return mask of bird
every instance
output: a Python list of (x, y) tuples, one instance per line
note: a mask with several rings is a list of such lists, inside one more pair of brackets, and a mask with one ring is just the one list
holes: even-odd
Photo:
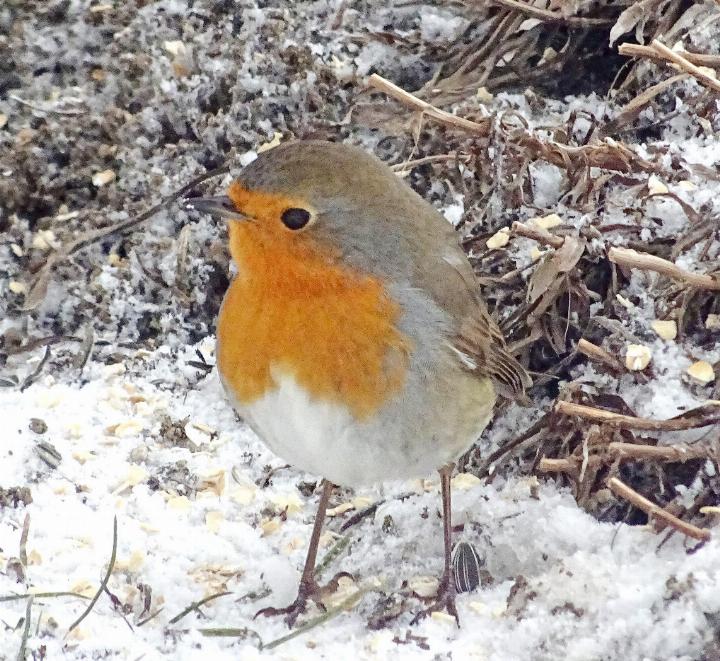
[(298, 469), (322, 478), (320, 499), (296, 599), (285, 608), (265, 608), (256, 615), (283, 615), (291, 627), (312, 600), (320, 606), (324, 590), (337, 585), (338, 576), (327, 586), (319, 586), (314, 576), (318, 545), (329, 499), (335, 485), (353, 488), (394, 480), (416, 478), (440, 471), (445, 566), (434, 603), (417, 616), (443, 609), (458, 620), (452, 571), (451, 476), (455, 461), (475, 443), (491, 418), (498, 395), (520, 398), (531, 383), (528, 373), (509, 352), (500, 329), (489, 314), (473, 270), (450, 223), (383, 162), (362, 148), (339, 142), (296, 139), (262, 152), (232, 180), (225, 195), (187, 199), (187, 207), (227, 220), (229, 251), (237, 270), (224, 297), (218, 317), (216, 357), (220, 379), (232, 407), (274, 454)]

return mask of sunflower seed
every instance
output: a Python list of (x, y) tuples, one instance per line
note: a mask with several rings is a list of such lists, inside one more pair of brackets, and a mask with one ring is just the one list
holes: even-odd
[(458, 592), (470, 592), (476, 589), (480, 583), (480, 576), (481, 568), (483, 563), (473, 545), (467, 542), (459, 542), (456, 546), (453, 556), (453, 570), (456, 587)]

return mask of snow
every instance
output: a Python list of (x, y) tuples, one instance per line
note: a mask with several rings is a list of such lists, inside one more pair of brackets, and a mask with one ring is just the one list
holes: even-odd
[[(46, 635), (30, 638), (29, 649), (45, 646), (49, 657), (84, 658), (109, 648), (120, 658), (228, 659), (258, 657), (255, 638), (238, 642), (201, 637), (192, 629), (210, 626), (250, 627), (266, 643), (286, 633), (279, 618), (252, 620), (253, 612), (267, 605), (281, 605), (293, 597), (311, 525), (315, 499), (302, 496), (295, 485), (310, 478), (287, 468), (276, 473), (268, 490), (256, 485), (268, 466), (282, 466), (235, 417), (223, 396), (215, 371), (197, 381), (192, 369), (178, 375), (166, 350), (137, 356), (127, 371), (115, 366), (87, 365), (85, 384), (55, 382), (50, 376), (22, 392), (5, 392), (2, 403), (6, 433), (0, 456), (0, 484), (29, 483), (34, 503), (23, 509), (3, 509), (0, 527), (0, 567), (18, 554), (23, 518), (29, 516), (27, 587), (18, 585), (10, 573), (0, 576), (0, 594), (58, 591), (94, 592), (109, 560), (113, 516), (118, 518), (118, 553), (108, 590), (122, 601), (127, 618), (134, 619), (144, 610), (142, 585), (151, 587), (151, 611), (163, 608), (155, 618), (131, 631), (105, 595), (70, 637), (63, 634), (86, 604), (68, 597), (36, 598), (33, 608)], [(409, 628), (409, 613), (385, 631), (371, 632), (364, 626), (377, 594), (368, 594), (358, 608), (282, 646), (282, 658), (335, 657), (350, 643), (358, 658), (411, 658), (424, 653), (413, 645), (399, 646), (392, 639), (409, 631), (423, 639), (432, 655), (450, 647), (458, 658), (508, 659), (607, 658), (693, 659), (709, 636), (706, 614), (720, 610), (720, 545), (715, 539), (691, 555), (679, 535), (658, 550), (658, 537), (648, 529), (600, 523), (579, 509), (570, 493), (530, 477), (517, 476), (488, 485), (478, 481), (459, 484), (454, 493), (453, 520), (466, 528), (461, 538), (474, 543), (495, 583), (458, 599), (462, 628), (434, 618)], [(360, 493), (373, 501), (386, 498), (373, 517), (350, 529), (350, 549), (332, 569), (353, 572), (361, 583), (377, 577), (387, 591), (416, 576), (437, 575), (442, 559), (437, 478), (422, 482), (392, 483)], [(166, 443), (158, 431), (161, 416), (195, 425), (203, 442), (197, 451)], [(173, 627), (168, 620), (194, 601), (226, 589), (233, 595), (217, 599)], [(184, 484), (168, 480), (159, 490), (149, 486), (148, 477), (182, 465), (188, 470)], [(41, 439), (51, 442), (63, 458), (56, 470), (45, 465), (34, 450)], [(12, 627), (24, 613), (23, 602), (0, 602), (0, 618)], [(31, 417), (41, 417), (49, 428), (40, 437), (27, 428)], [(278, 527), (266, 535), (261, 523), (275, 518), (284, 507), (288, 512)], [(17, 645), (17, 637), (6, 631), (2, 648), (9, 654)], [(382, 531), (387, 516), (393, 519), (393, 533)], [(240, 597), (271, 590), (264, 599)], [(209, 340), (198, 347), (211, 358)], [(509, 596), (514, 584), (522, 585), (512, 600)], [(342, 516), (330, 520), (336, 530)], [(191, 357), (192, 347), (179, 360)]]
[[(18, 584), (9, 573), (0, 577), (0, 594), (79, 590), (92, 595), (108, 562), (113, 517), (118, 516), (118, 556), (108, 589), (122, 601), (130, 620), (144, 612), (142, 585), (152, 588), (152, 610), (163, 608), (158, 616), (131, 632), (104, 595), (84, 622), (67, 638), (63, 633), (86, 605), (82, 601), (60, 597), (34, 600), (41, 635), (30, 639), (29, 649), (46, 648), (49, 657), (81, 658), (113, 649), (118, 658), (260, 658), (254, 637), (247, 642), (204, 638), (193, 629), (210, 626), (250, 627), (266, 643), (286, 633), (279, 619), (251, 620), (256, 609), (292, 600), (316, 501), (301, 496), (295, 484), (311, 478), (288, 469), (277, 473), (268, 492), (255, 486), (268, 465), (282, 465), (232, 414), (214, 372), (193, 385), (195, 370), (178, 370), (191, 351), (177, 361), (166, 349), (138, 356), (128, 372), (92, 363), (86, 367), (87, 383), (56, 383), (50, 377), (22, 392), (5, 392), (0, 402), (6, 431), (0, 457), (0, 485), (29, 484), (34, 502), (24, 509), (3, 509), (0, 527), (0, 567), (18, 554), (23, 518), (30, 516), (27, 587)], [(428, 620), (411, 629), (408, 614), (385, 631), (369, 632), (364, 625), (377, 596), (372, 593), (353, 611), (282, 646), (282, 658), (335, 658), (351, 647), (358, 658), (412, 658), (451, 649), (458, 658), (506, 659), (603, 658), (694, 659), (710, 634), (705, 614), (720, 610), (720, 546), (715, 539), (691, 556), (678, 536), (658, 551), (658, 537), (646, 529), (599, 523), (579, 509), (571, 495), (547, 482), (532, 490), (532, 478), (517, 477), (454, 492), (454, 522), (466, 524), (462, 538), (475, 543), (495, 584), (459, 598), (462, 629), (444, 621)], [(351, 571), (361, 582), (377, 576), (387, 590), (397, 590), (404, 579), (440, 573), (442, 556), (437, 479), (427, 483), (388, 484), (362, 493), (372, 499), (387, 498), (373, 518), (350, 530), (350, 550), (333, 569)], [(200, 451), (167, 445), (157, 432), (161, 415), (210, 428)], [(184, 461), (188, 472), (188, 500), (174, 494), (172, 480), (156, 491), (148, 486), (148, 477)], [(669, 404), (682, 389), (678, 381), (667, 379), (667, 387), (642, 405), (637, 414), (670, 414)], [(226, 589), (232, 591), (174, 626), (167, 622), (192, 602)], [(57, 470), (48, 469), (34, 450), (40, 438), (50, 441), (64, 458)], [(265, 536), (261, 522), (278, 517), (275, 503), (299, 502), (275, 531)], [(23, 615), (22, 602), (0, 603), (0, 619), (13, 627)], [(429, 651), (392, 642), (410, 631), (421, 638)], [(44, 419), (49, 430), (40, 437), (27, 428), (31, 417)], [(225, 487), (196, 488), (204, 478), (224, 474)], [(17, 648), (17, 636), (7, 630), (0, 639), (5, 654)], [(520, 575), (528, 583), (508, 605), (509, 593)], [(239, 597), (269, 590), (271, 596), (257, 600)], [(383, 533), (383, 521), (392, 516), (394, 533)], [(217, 529), (210, 525), (210, 513), (220, 513)], [(680, 584), (680, 595), (670, 597), (670, 584)], [(409, 491), (415, 494), (403, 501), (393, 497)], [(211, 359), (207, 341), (198, 347)]]
[[(25, 337), (78, 336), (52, 347), (55, 364), (24, 390), (11, 385), (0, 390), (0, 488), (28, 487), (32, 503), (0, 507), (0, 659), (17, 657), (27, 601), (5, 597), (43, 592), (96, 593), (111, 556), (113, 518), (118, 522), (116, 562), (105, 593), (75, 630), (67, 631), (87, 606), (87, 599), (64, 596), (34, 598), (27, 649), (38, 658), (90, 659), (405, 659), (446, 657), (492, 661), (626, 659), (689, 661), (712, 657), (720, 610), (720, 547), (714, 515), (706, 515), (714, 539), (700, 547), (676, 534), (666, 543), (648, 527), (598, 521), (579, 507), (571, 493), (550, 478), (529, 475), (517, 459), (487, 480), (455, 480), (453, 522), (464, 527), (455, 539), (473, 542), (492, 581), (458, 600), (461, 628), (439, 616), (409, 625), (421, 602), (408, 596), (404, 583), (440, 575), (443, 555), (437, 476), (349, 492), (337, 489), (330, 506), (349, 504), (349, 509), (328, 519), (321, 541), (321, 558), (342, 535), (351, 543), (323, 576), (347, 570), (368, 592), (357, 606), (270, 651), (260, 647), (289, 633), (280, 617), (252, 619), (259, 608), (284, 605), (294, 598), (318, 499), (316, 476), (301, 474), (271, 453), (231, 410), (214, 369), (202, 370), (189, 361), (214, 363), (213, 276), (230, 274), (222, 231), (207, 218), (192, 220), (184, 276), (178, 277), (177, 237), (188, 219), (181, 209), (164, 210), (129, 236), (110, 238), (59, 266), (43, 303), (32, 315), (21, 315), (7, 288), (10, 281), (28, 282), (28, 263), (0, 246), (1, 332)], [(64, 150), (77, 145), (76, 122), (87, 120), (88, 152), (74, 153), (69, 169), (52, 163), (21, 180), (21, 161), (0, 161), (2, 177), (18, 176), (18, 190), (41, 178), (46, 192), (67, 194), (70, 208), (38, 218), (20, 204), (7, 236), (40, 263), (46, 254), (31, 247), (34, 238), (70, 210), (80, 215), (64, 222), (62, 241), (100, 224), (134, 216), (188, 181), (222, 153), (235, 168), (247, 165), (274, 135), (306, 135), (345, 123), (352, 88), (363, 88), (363, 76), (377, 69), (411, 91), (421, 86), (419, 58), (398, 43), (345, 38), (397, 22), (397, 31), (443, 47), (463, 33), (469, 22), (448, 9), (396, 10), (379, 7), (371, 22), (349, 2), (344, 14), (346, 35), (327, 28), (341, 3), (322, 1), (267, 8), (241, 2), (212, 29), (215, 3), (199, 2), (190, 16), (185, 2), (158, 2), (116, 17), (89, 19), (87, 3), (72, 1), (65, 21), (52, 26), (40, 15), (25, 19), (31, 47), (17, 57), (28, 64), (20, 94), (36, 103), (77, 97), (88, 109), (84, 119), (44, 113), (48, 132)], [(622, 328), (638, 336), (653, 353), (647, 380), (628, 374), (618, 379), (586, 362), (573, 367), (574, 384), (586, 392), (619, 392), (637, 415), (663, 419), (700, 405), (717, 391), (689, 386), (684, 371), (693, 360), (720, 361), (718, 342), (695, 345), (692, 337), (660, 341), (649, 327), (662, 313), (657, 304), (658, 277), (635, 271), (619, 293), (633, 304)], [(648, 177), (639, 177), (634, 188), (609, 182), (600, 209), (575, 209), (566, 198), (566, 174), (558, 167), (537, 161), (530, 166), (534, 198), (510, 209), (495, 191), (486, 199), (493, 231), (510, 222), (557, 212), (565, 226), (586, 230), (590, 224), (637, 226), (638, 232), (588, 237), (594, 252), (633, 241), (671, 240), (691, 223), (674, 199), (651, 198), (638, 213)], [(664, 124), (657, 139), (632, 148), (649, 159), (659, 149), (667, 168), (675, 157), (695, 188), (659, 179), (693, 208), (717, 214), (720, 185), (690, 166), (718, 167), (720, 142), (680, 101), (677, 115)], [(530, 101), (529, 95), (503, 92), (494, 97), (489, 110), (521, 112), (532, 128), (564, 125), (572, 111), (591, 112), (600, 120), (612, 112), (609, 103), (596, 95)], [(539, 394), (529, 407), (503, 407), (477, 444), (482, 458), (522, 433), (553, 405), (553, 398)], [(438, 177), (424, 192), (454, 226), (476, 213), (469, 193), (455, 192)], [(40, 70), (43, 59), (87, 62), (91, 55), (108, 74), (104, 89), (75, 75)], [(8, 147), (37, 113), (0, 98), (0, 111), (10, 118), (0, 137)], [(40, 365), (44, 347), (9, 356), (0, 373), (26, 378)], [(171, 77), (172, 58), (162, 43), (182, 41), (192, 53), (192, 76)], [(368, 627), (385, 596), (407, 600), (403, 614), (378, 630)], [(509, 269), (526, 266), (534, 241), (512, 239), (504, 255)], [(331, 137), (373, 146), (382, 138), (379, 129), (350, 128)], [(118, 171), (117, 182), (86, 195), (81, 183), (110, 165)], [(279, 52), (306, 45), (312, 71), (286, 68)], [(223, 82), (234, 101), (200, 112), (197, 100)], [(86, 325), (95, 331), (93, 352), (81, 372), (74, 364)], [(684, 269), (708, 271), (696, 247), (675, 260)], [(376, 510), (343, 533), (339, 530), (364, 502), (380, 503)], [(709, 430), (662, 435), (661, 443), (691, 442)], [(202, 635), (205, 628), (248, 629), (247, 635), (219, 638)], [(16, 572), (25, 520), (28, 524), (25, 577)], [(195, 601), (226, 591), (230, 592), (170, 623)], [(692, 504), (700, 484), (675, 489), (686, 505)], [(162, 139), (164, 114), (175, 131), (190, 137)], [(185, 307), (164, 283), (176, 285), (191, 302)], [(61, 457), (55, 467), (42, 458), (50, 452)], [(573, 128), (580, 135), (590, 126), (583, 118)], [(31, 146), (44, 164), (48, 149)], [(703, 471), (713, 476), (718, 468), (709, 461)], [(103, 216), (86, 218), (84, 205)], [(100, 146), (119, 150), (102, 158)], [(717, 240), (708, 251), (718, 259)]]

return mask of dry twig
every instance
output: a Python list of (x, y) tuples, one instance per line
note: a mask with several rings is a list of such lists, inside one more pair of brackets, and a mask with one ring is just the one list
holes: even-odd
[(648, 270), (662, 274), (696, 288), (715, 290), (720, 290), (720, 280), (709, 275), (691, 272), (684, 269), (665, 259), (630, 249), (617, 247), (611, 247), (608, 252), (608, 259), (613, 262), (623, 267)]
[(232, 592), (227, 591), (223, 591), (208, 596), (196, 602), (192, 603), (184, 609), (180, 613), (169, 620), (168, 624), (175, 624), (185, 617), (185, 616), (194, 611), (199, 611), (200, 607), (218, 598), (232, 594)]
[(663, 420), (656, 420), (615, 413), (611, 411), (565, 401), (558, 401), (554, 407), (554, 411), (559, 414), (577, 417), (621, 428), (657, 431), (678, 431), (713, 425), (720, 422), (720, 405), (709, 403), (674, 418)]
[(115, 516), (113, 523), (113, 531), (112, 550), (106, 573), (96, 593), (93, 597), (85, 610), (69, 627), (68, 634), (79, 625), (87, 616), (92, 610), (99, 597), (106, 589), (115, 564), (117, 549), (117, 543), (118, 539), (117, 532), (117, 516)]
[(199, 184), (211, 178), (225, 174), (229, 171), (229, 167), (224, 166), (207, 172), (196, 177), (168, 197), (136, 217), (124, 220), (109, 226), (88, 231), (49, 256), (37, 276), (30, 290), (27, 295), (22, 310), (31, 311), (40, 305), (44, 299), (55, 267), (73, 254), (113, 234), (123, 232), (133, 228), (149, 219), (162, 209), (182, 198)]
[(490, 130), (490, 121), (486, 120), (482, 124), (460, 117), (439, 109), (411, 94), (377, 74), (372, 74), (369, 79), (369, 85), (408, 106), (420, 111), (425, 115), (445, 124), (459, 128), (481, 136), (488, 135)]
[(676, 462), (681, 463), (698, 458), (706, 458), (711, 454), (711, 450), (707, 446), (699, 445), (695, 446), (681, 445), (660, 446), (652, 445), (645, 445), (621, 442), (611, 442), (607, 447), (609, 452), (615, 454), (621, 459), (657, 460), (665, 462)]
[(28, 600), (26, 607), (23, 630), (20, 647), (17, 658), (18, 661), (25, 661), (26, 657), (27, 641), (28, 641), (31, 621), (31, 613), (33, 602), (33, 597), (31, 596)]
[(678, 51), (674, 51), (669, 48), (656, 39), (654, 39), (649, 46), (622, 44), (619, 48), (620, 54), (632, 56), (645, 56), (671, 63), (677, 68), (691, 75), (695, 78), (704, 86), (716, 92), (720, 92), (720, 81), (695, 64)]
[(604, 364), (614, 370), (621, 373), (625, 372), (625, 368), (621, 362), (599, 346), (598, 346), (582, 338), (577, 342), (577, 351), (594, 360)]
[[(553, 141), (547, 141), (525, 128), (501, 126), (506, 131), (510, 142), (527, 151), (529, 155), (570, 171), (582, 168), (594, 167), (623, 172), (634, 172), (638, 170), (646, 172), (662, 172), (661, 166), (644, 159), (623, 144), (609, 140), (576, 146), (568, 145)], [(462, 118), (441, 110), (390, 82), (377, 74), (373, 74), (369, 80), (370, 86), (382, 91), (409, 107), (422, 112), (426, 116), (446, 125), (464, 130), (476, 136), (488, 136), (491, 126), (490, 119), (483, 120), (483, 124)]]
[[(618, 46), (618, 50), (620, 54), (630, 57), (645, 57), (657, 61), (662, 61), (665, 59), (651, 46), (640, 45), (638, 44), (625, 43)], [(696, 53), (686, 51), (682, 51), (682, 56), (687, 60), (693, 64), (712, 68), (720, 68), (720, 55)]]
[(587, 28), (598, 27), (609, 25), (615, 22), (615, 18), (588, 18), (577, 16), (565, 16), (561, 14), (516, 0), (490, 0), (492, 4), (500, 5), (532, 17), (544, 22), (553, 22), (560, 23), (576, 27), (583, 27)]
[(362, 586), (355, 592), (346, 598), (336, 606), (328, 610), (287, 634), (266, 644), (261, 645), (263, 650), (273, 649), (321, 625), (353, 607), (367, 594), (378, 589), (378, 586), (372, 584), (368, 586)]
[(557, 249), (563, 245), (564, 241), (563, 237), (555, 236), (544, 228), (531, 226), (518, 222), (514, 222), (511, 227), (512, 232), (517, 235), (534, 240), (544, 245)]
[[(593, 467), (613, 464), (619, 461), (645, 460), (672, 463), (683, 463), (690, 460), (709, 458), (712, 454), (712, 450), (704, 445), (693, 446), (683, 445), (659, 446), (620, 442), (612, 442), (605, 446), (600, 446), (599, 451), (588, 457), (587, 464)], [(575, 455), (564, 458), (553, 458), (543, 457), (538, 464), (538, 471), (545, 473), (565, 473), (576, 476), (584, 459)]]
[(618, 496), (626, 500), (646, 513), (651, 521), (653, 519), (658, 519), (682, 533), (697, 540), (707, 541), (711, 538), (711, 534), (709, 530), (695, 526), (680, 519), (650, 501), (617, 478), (613, 477), (607, 480), (607, 486)]
[(24, 599), (35, 598), (39, 599), (44, 598), (64, 597), (65, 596), (83, 599), (89, 599), (86, 596), (78, 593), (70, 592), (39, 592), (37, 593), (28, 593), (13, 595), (8, 595), (0, 596), (0, 603), (4, 602), (15, 601)]

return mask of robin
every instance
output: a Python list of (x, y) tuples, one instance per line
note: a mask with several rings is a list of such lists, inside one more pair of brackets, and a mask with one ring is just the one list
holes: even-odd
[(506, 350), (503, 336), (487, 312), (473, 272), (450, 224), (382, 162), (357, 147), (321, 141), (296, 141), (262, 153), (230, 185), (226, 196), (188, 199), (188, 206), (229, 220), (229, 248), (238, 271), (224, 298), (217, 325), (217, 367), (228, 398), (239, 414), (274, 453), (297, 468), (322, 477), (322, 493), (296, 600), (286, 608), (261, 610), (264, 615), (284, 613), (291, 626), (310, 600), (319, 604), (323, 589), (315, 582), (314, 571), (319, 537), (333, 485), (356, 487), (386, 480), (421, 477), (438, 468), (441, 480), (445, 559), (436, 602), (424, 613), (443, 608), (457, 618), (452, 570), (450, 479), (454, 461), (476, 441), (492, 415), (497, 393), (517, 397), (529, 384), (528, 374)]

